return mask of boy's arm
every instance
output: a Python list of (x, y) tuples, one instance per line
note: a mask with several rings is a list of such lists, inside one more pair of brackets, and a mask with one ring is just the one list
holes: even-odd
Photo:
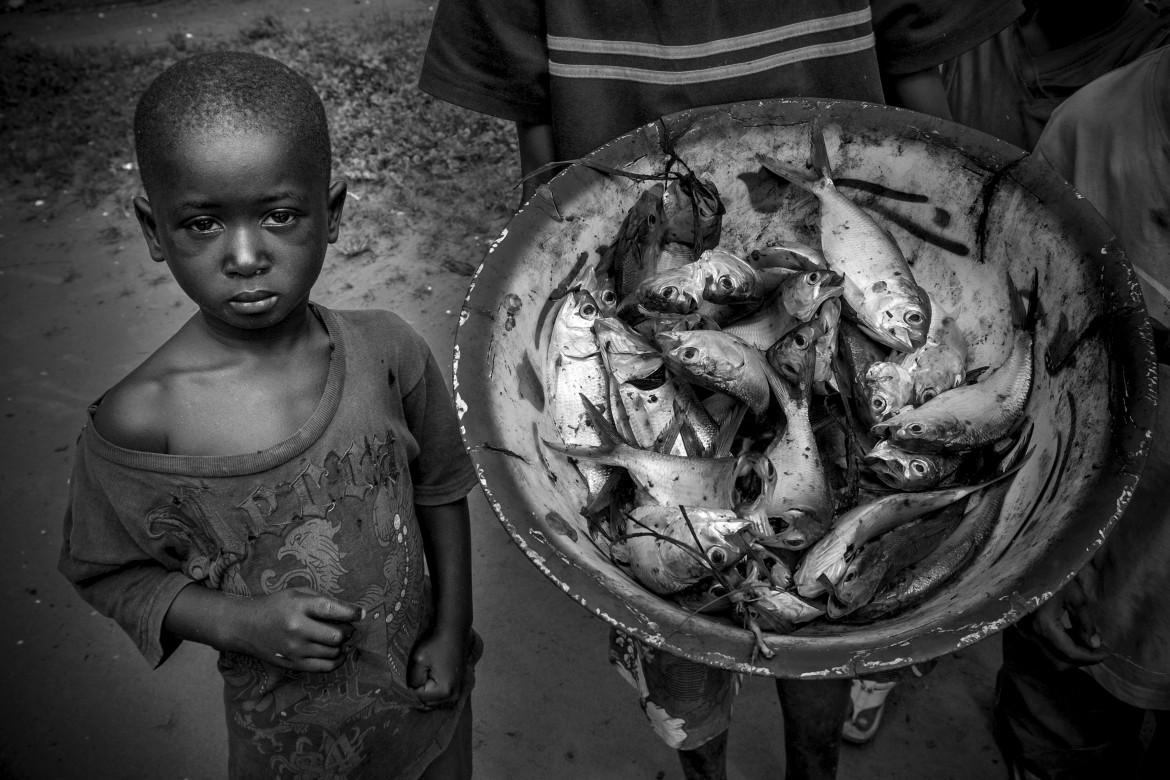
[(163, 620), (163, 629), (170, 636), (202, 643), (221, 651), (243, 653), (276, 665), (302, 672), (326, 672), (335, 669), (344, 659), (344, 644), (354, 632), (354, 623), (364, 617), (364, 609), (305, 588), (284, 589), (269, 595), (252, 597), (231, 595), (192, 583), (176, 594)]
[(883, 74), (883, 87), (890, 105), (902, 107), (948, 120), (954, 119), (947, 99), (946, 91), (938, 68), (929, 68), (921, 71), (900, 75)]
[(434, 622), (428, 634), (420, 640), (412, 652), (408, 684), (417, 691), (424, 706), (452, 705), (461, 698), (473, 615), (471, 582), (470, 527), (467, 498), (445, 504), (415, 506), (431, 578), (435, 610)]
[[(521, 172), (521, 177), (526, 177), (532, 172), (554, 161), (555, 156), (552, 127), (549, 123), (516, 122), (516, 126)], [(550, 170), (532, 178), (523, 180), (520, 206), (526, 203), (532, 196), (539, 185), (545, 183), (559, 171)]]

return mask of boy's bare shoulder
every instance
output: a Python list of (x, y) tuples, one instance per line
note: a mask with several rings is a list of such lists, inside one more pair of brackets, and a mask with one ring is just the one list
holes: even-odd
[(177, 334), (110, 389), (102, 398), (94, 413), (93, 424), (99, 434), (109, 442), (123, 448), (146, 452), (162, 453), (168, 451), (168, 431), (172, 416), (173, 376), (182, 369), (176, 362), (176, 355), (180, 350), (176, 349)]

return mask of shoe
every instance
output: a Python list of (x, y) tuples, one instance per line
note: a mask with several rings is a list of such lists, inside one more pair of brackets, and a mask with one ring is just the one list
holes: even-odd
[(856, 745), (864, 745), (872, 740), (880, 724), (887, 696), (896, 685), (894, 681), (882, 682), (862, 678), (853, 680), (850, 694), (851, 702), (850, 716), (843, 725), (842, 737), (846, 742)]

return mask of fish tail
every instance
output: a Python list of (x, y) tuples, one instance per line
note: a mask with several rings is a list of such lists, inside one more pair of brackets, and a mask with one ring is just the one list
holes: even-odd
[(1026, 304), (1010, 273), (1005, 272), (1011, 318), (1014, 326), (1018, 329), (1031, 333), (1035, 332), (1036, 327), (1041, 316), (1041, 309), (1039, 295), (1039, 287), (1038, 272), (1034, 269), (1027, 299)]

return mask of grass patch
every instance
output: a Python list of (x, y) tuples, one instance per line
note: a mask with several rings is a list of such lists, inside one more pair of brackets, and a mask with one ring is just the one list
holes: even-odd
[(519, 174), (512, 124), (451, 106), (423, 93), (415, 86), (431, 23), (430, 14), (387, 14), (360, 25), (319, 23), (287, 24), (273, 17), (262, 18), (229, 39), (204, 41), (175, 36), (165, 45), (154, 47), (113, 46), (61, 52), (6, 43), (0, 47), (0, 166), (8, 179), (47, 193), (69, 191), (78, 194), (88, 206), (112, 195), (124, 202), (138, 187), (132, 140), (132, 116), (138, 95), (163, 68), (198, 51), (247, 50), (274, 57), (304, 75), (323, 98), (329, 119), (334, 151), (334, 171), (358, 190), (379, 190), (377, 202), (405, 214), (430, 239), (427, 244), (438, 264), (473, 251), (476, 262), (483, 252), (483, 236), (494, 235), (510, 215), (518, 196), (513, 187)]

